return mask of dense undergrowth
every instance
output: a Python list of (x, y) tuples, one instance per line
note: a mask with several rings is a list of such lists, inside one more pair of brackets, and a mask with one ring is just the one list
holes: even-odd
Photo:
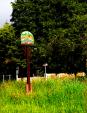
[(65, 79), (63, 80), (59, 79), (51, 80), (53, 79), (50, 79), (46, 80), (36, 80), (32, 82), (32, 93), (31, 93), (28, 95), (26, 95), (25, 88), (25, 83), (21, 81), (22, 82), (10, 81), (3, 83), (0, 84), (0, 113), (87, 113), (87, 80), (80, 81), (78, 80), (70, 80)]

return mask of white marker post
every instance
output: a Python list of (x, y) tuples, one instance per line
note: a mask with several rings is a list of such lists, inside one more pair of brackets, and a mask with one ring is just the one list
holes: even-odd
[(45, 69), (44, 77), (46, 77), (46, 67), (49, 65), (46, 63), (44, 64), (43, 65)]

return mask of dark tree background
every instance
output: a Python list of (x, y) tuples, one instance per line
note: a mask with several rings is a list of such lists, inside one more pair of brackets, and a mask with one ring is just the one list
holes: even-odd
[[(34, 36), (35, 40), (35, 46), (32, 50), (32, 70), (37, 73), (42, 73), (44, 70), (42, 66), (43, 64), (47, 62), (49, 66), (48, 67), (47, 71), (50, 72), (57, 72), (55, 73), (62, 72), (69, 72), (71, 73), (79, 71), (86, 71), (85, 62), (87, 55), (87, 4), (85, 0), (84, 1), (80, 0), (16, 0), (15, 3), (12, 3), (13, 10), (12, 15), (11, 21), (16, 33), (16, 39), (19, 40), (20, 40), (20, 36), (21, 32), (26, 30), (32, 32)], [(19, 57), (20, 61), (21, 61), (24, 59)]]

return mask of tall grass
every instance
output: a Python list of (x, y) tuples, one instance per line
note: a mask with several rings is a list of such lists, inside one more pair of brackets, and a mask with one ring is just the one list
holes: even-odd
[(49, 79), (50, 80), (36, 80), (32, 82), (32, 92), (30, 95), (26, 95), (25, 88), (25, 83), (23, 82), (10, 81), (0, 85), (0, 113), (87, 113), (87, 102), (86, 104), (87, 96), (87, 81), (83, 82), (76, 80), (65, 80), (57, 79), (53, 80)]

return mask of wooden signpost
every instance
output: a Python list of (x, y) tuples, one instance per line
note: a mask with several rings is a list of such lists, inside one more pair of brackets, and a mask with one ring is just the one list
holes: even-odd
[(35, 45), (34, 44), (34, 37), (32, 33), (28, 31), (25, 31), (21, 33), (21, 45), (24, 46), (25, 50), (26, 61), (27, 67), (27, 80), (26, 89), (26, 93), (28, 93), (32, 90), (30, 80), (30, 69), (31, 55), (31, 46)]

